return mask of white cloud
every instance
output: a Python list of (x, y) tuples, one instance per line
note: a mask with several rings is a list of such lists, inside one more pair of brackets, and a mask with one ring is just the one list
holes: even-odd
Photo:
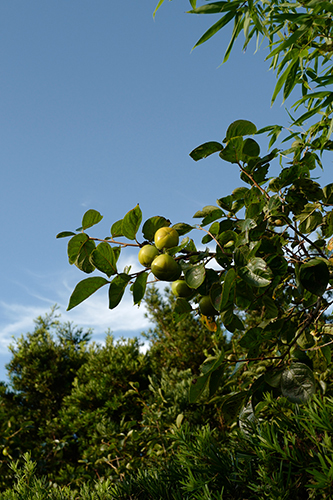
[(8, 345), (13, 341), (13, 337), (17, 337), (21, 334), (33, 330), (34, 326), (34, 319), (40, 315), (45, 313), (45, 306), (25, 306), (21, 304), (15, 303), (10, 304), (3, 301), (0, 301), (1, 316), (2, 320), (0, 324), (0, 351), (3, 352), (8, 350)]
[[(19, 299), (16, 297), (15, 301), (0, 301), (0, 352), (8, 352), (8, 345), (13, 341), (13, 337), (17, 337), (34, 329), (34, 319), (49, 312), (51, 307), (56, 304), (59, 306), (60, 320), (64, 322), (68, 321), (84, 329), (93, 328), (93, 340), (101, 341), (107, 331), (111, 330), (114, 337), (123, 337), (136, 336), (149, 327), (149, 322), (145, 315), (145, 308), (143, 303), (140, 307), (133, 305), (133, 298), (129, 291), (126, 291), (122, 301), (113, 311), (108, 308), (108, 290), (107, 286), (101, 289), (72, 310), (66, 311), (69, 298), (76, 284), (86, 276), (73, 266), (60, 273), (39, 274), (26, 270), (28, 278), (25, 282), (17, 283), (20, 289)], [(137, 272), (141, 267), (137, 261), (137, 252), (127, 253), (120, 259), (119, 266), (120, 271), (126, 265), (131, 266), (131, 271)]]

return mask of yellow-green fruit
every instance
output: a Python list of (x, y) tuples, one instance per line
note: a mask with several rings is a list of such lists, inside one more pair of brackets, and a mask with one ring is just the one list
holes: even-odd
[(181, 273), (181, 267), (170, 255), (166, 254), (161, 254), (155, 258), (151, 265), (151, 269), (155, 277), (163, 281), (175, 281), (180, 277)]
[(184, 280), (177, 280), (172, 283), (171, 288), (171, 289), (173, 293), (176, 297), (181, 297), (186, 298), (192, 295), (193, 291), (186, 283)]
[(154, 240), (156, 247), (160, 250), (162, 250), (166, 248), (171, 248), (177, 246), (179, 242), (179, 236), (176, 230), (170, 227), (162, 227), (156, 231), (154, 238)]
[(199, 302), (199, 308), (201, 313), (205, 316), (213, 316), (217, 314), (218, 314), (218, 312), (214, 307), (212, 303), (209, 295), (202, 297)]
[(159, 253), (156, 247), (148, 244), (143, 246), (140, 250), (138, 255), (138, 259), (141, 265), (145, 267), (150, 267), (151, 264), (155, 258)]

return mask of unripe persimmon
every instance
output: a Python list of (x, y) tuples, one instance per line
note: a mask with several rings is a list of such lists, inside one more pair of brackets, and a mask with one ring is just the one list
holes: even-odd
[(174, 247), (178, 245), (179, 241), (179, 236), (177, 231), (171, 227), (162, 227), (156, 231), (154, 238), (155, 245), (157, 249), (161, 250)]
[(151, 265), (151, 270), (156, 278), (160, 280), (169, 282), (177, 280), (181, 274), (181, 267), (170, 255), (166, 254), (161, 254), (155, 258)]
[(141, 265), (145, 267), (150, 267), (152, 262), (159, 253), (156, 247), (152, 245), (146, 244), (140, 250), (138, 255), (138, 259)]
[(184, 280), (179, 279), (179, 280), (174, 281), (171, 286), (171, 289), (173, 293), (176, 297), (181, 297), (186, 298), (192, 295), (193, 291), (187, 284)]
[(213, 316), (218, 314), (218, 312), (214, 307), (212, 303), (209, 295), (206, 295), (201, 298), (199, 302), (199, 309), (201, 313), (205, 316)]

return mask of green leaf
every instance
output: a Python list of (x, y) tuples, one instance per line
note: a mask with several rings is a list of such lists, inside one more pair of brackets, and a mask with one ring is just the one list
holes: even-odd
[(215, 391), (217, 387), (216, 386), (220, 377), (220, 368), (225, 358), (225, 354), (223, 348), (218, 355), (207, 359), (201, 367), (201, 371), (204, 373), (197, 379), (193, 380), (190, 390), (189, 399), (190, 403), (195, 403), (202, 394), (210, 380), (211, 375), (215, 372), (219, 372), (212, 382), (212, 386), (210, 388), (210, 394), (211, 396), (211, 391)]
[(284, 370), (281, 377), (281, 389), (283, 396), (287, 397), (292, 403), (303, 403), (309, 400), (315, 392), (315, 380), (313, 372), (306, 364), (298, 362), (292, 362), (289, 367)]
[(328, 204), (333, 204), (333, 183), (331, 183), (323, 187), (324, 200), (323, 201)]
[(242, 154), (251, 157), (258, 157), (260, 154), (260, 147), (258, 143), (254, 140), (252, 138), (248, 138), (244, 141), (243, 145)]
[(263, 287), (268, 286), (271, 282), (272, 278), (272, 274), (265, 261), (261, 258), (255, 257), (250, 260), (247, 265), (239, 269), (239, 274), (245, 282), (253, 286), (258, 287)]
[(174, 313), (174, 318), (176, 322), (177, 323), (183, 320), (192, 310), (192, 308), (190, 304), (185, 298), (179, 297), (178, 297), (175, 302), (173, 311)]
[(235, 11), (231, 11), (226, 14), (206, 31), (194, 46), (193, 48), (195, 48), (208, 40), (227, 24), (235, 17)]
[[(297, 69), (299, 62), (298, 64), (298, 60), (294, 63), (290, 63), (289, 65), (279, 78), (277, 83), (271, 100), (271, 104), (273, 104), (278, 94), (282, 88), (288, 77), (290, 72), (292, 72), (292, 76), (293, 74), (292, 70), (295, 68)], [(290, 81), (289, 83), (289, 87), (291, 85)]]
[(267, 382), (270, 386), (275, 388), (279, 388), (281, 384), (281, 379), (283, 371), (283, 370), (279, 368), (280, 369), (273, 368), (265, 373), (264, 378), (265, 376), (265, 382)]
[(127, 238), (131, 240), (135, 240), (136, 235), (141, 223), (142, 219), (142, 213), (138, 204), (136, 207), (129, 211), (125, 216), (122, 223), (122, 229), (123, 235)]
[(59, 233), (56, 235), (56, 238), (62, 238), (71, 236), (75, 236), (77, 234), (74, 232), (68, 231), (64, 231)]
[(74, 236), (74, 237), (69, 240), (67, 249), (69, 262), (71, 265), (74, 264), (77, 259), (80, 252), (85, 242), (89, 239), (88, 235), (84, 233), (81, 233)]
[(217, 283), (213, 283), (210, 289), (209, 296), (210, 294), (210, 299), (215, 309), (218, 311), (220, 310), (220, 306), (222, 297), (222, 286), (220, 283), (216, 282)]
[(111, 234), (113, 238), (118, 237), (124, 236), (122, 228), (123, 223), (123, 219), (116, 221), (111, 227)]
[(91, 254), (90, 259), (91, 263), (100, 271), (104, 273), (109, 277), (112, 275), (117, 273), (117, 269), (116, 265), (117, 259), (115, 254), (111, 246), (107, 243), (101, 242)]
[(220, 215), (220, 217), (224, 216), (224, 214), (221, 209), (217, 208), (219, 207), (208, 205), (210, 206), (206, 206), (201, 210), (196, 212), (193, 216), (193, 218), (205, 218), (212, 215), (214, 216), (218, 214)]
[(90, 273), (94, 271), (95, 268), (93, 264), (91, 263), (90, 258), (91, 254), (94, 250), (96, 247), (95, 242), (89, 239), (82, 245), (82, 246), (75, 262), (74, 263), (79, 269), (86, 273)]
[(252, 135), (256, 133), (257, 129), (255, 125), (251, 122), (247, 120), (237, 120), (234, 122), (228, 127), (226, 135), (226, 140), (230, 140), (232, 138), (238, 137), (242, 137), (248, 135)]
[(196, 289), (204, 282), (205, 276), (205, 266), (202, 264), (198, 264), (200, 265), (196, 265), (192, 266), (185, 271), (185, 280), (189, 287), (192, 288)]
[(192, 151), (189, 155), (193, 160), (197, 161), (201, 159), (205, 158), (216, 152), (221, 151), (223, 148), (222, 144), (212, 141), (211, 142), (207, 142), (199, 146), (193, 150)]
[(328, 267), (324, 259), (319, 258), (315, 258), (301, 265), (299, 272), (299, 279), (301, 284), (305, 289), (318, 296), (322, 296), (326, 290), (329, 280), (330, 276)]
[(218, 2), (213, 2), (194, 9), (196, 10), (189, 11), (189, 13), (202, 14), (217, 14), (223, 12), (224, 10), (228, 10), (231, 8), (228, 6), (236, 4), (233, 2), (220, 1)]
[(220, 366), (220, 367), (211, 373), (209, 381), (209, 397), (211, 397), (214, 395), (221, 384), (221, 381), (225, 375), (225, 368), (224, 366)]
[(109, 308), (112, 309), (116, 307), (120, 302), (122, 298), (125, 291), (126, 287), (129, 282), (131, 278), (130, 276), (124, 273), (121, 273), (114, 278), (110, 285), (109, 290)]
[(172, 226), (172, 228), (176, 230), (179, 235), (180, 236), (181, 236), (188, 233), (189, 232), (194, 229), (194, 228), (195, 227), (185, 223), (178, 223)]
[(229, 424), (235, 420), (244, 406), (248, 398), (248, 391), (242, 391), (226, 397), (223, 403), (221, 408), (225, 421)]
[(210, 376), (210, 372), (209, 374), (202, 375), (192, 381), (192, 384), (190, 388), (189, 395), (189, 402), (191, 403), (195, 403), (203, 393), (209, 381)]
[(103, 218), (103, 217), (98, 211), (91, 209), (90, 209), (83, 215), (82, 224), (82, 229), (84, 230), (95, 225), (100, 222)]
[(102, 277), (89, 277), (79, 282), (76, 286), (70, 298), (67, 310), (68, 311), (75, 307), (86, 299), (100, 288), (110, 282)]
[(167, 219), (161, 216), (154, 216), (145, 221), (143, 225), (142, 231), (143, 235), (144, 238), (149, 241), (153, 241), (156, 231), (162, 227), (169, 227), (171, 223), (170, 220)]
[(226, 161), (230, 163), (238, 163), (242, 158), (243, 141), (242, 137), (235, 137), (228, 140), (227, 146), (220, 152), (219, 156), (225, 161)]
[(299, 230), (304, 234), (308, 234), (314, 231), (317, 227), (321, 225), (323, 219), (321, 214), (319, 211), (315, 211), (308, 215), (307, 217), (299, 226)]
[(270, 297), (267, 295), (266, 294), (263, 298), (263, 302), (265, 309), (265, 318), (272, 319), (277, 317), (279, 312), (274, 300)]
[(262, 329), (257, 327), (253, 327), (255, 328), (250, 328), (239, 341), (239, 345), (244, 348), (249, 349), (254, 346), (259, 345), (260, 345), (261, 341), (262, 333)]
[(132, 288), (133, 292), (133, 296), (134, 304), (136, 304), (140, 303), (143, 298), (145, 294), (146, 286), (147, 282), (148, 274), (147, 272), (143, 272), (138, 275), (134, 283)]
[(166, 0), (159, 0), (159, 1), (153, 13), (153, 17), (154, 19), (157, 11), (161, 6), (164, 2)]
[(231, 268), (227, 272), (224, 278), (224, 281), (222, 285), (222, 289), (221, 302), (219, 305), (218, 311), (220, 311), (224, 309), (227, 305), (229, 300), (229, 296), (236, 279), (236, 274), (235, 269)]

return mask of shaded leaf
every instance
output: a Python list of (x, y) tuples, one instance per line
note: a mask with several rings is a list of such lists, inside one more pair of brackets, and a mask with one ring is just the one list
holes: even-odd
[(71, 236), (75, 236), (76, 234), (75, 232), (69, 231), (65, 231), (58, 233), (56, 236), (56, 238), (62, 238)]
[(319, 258), (315, 258), (305, 263), (300, 266), (299, 275), (299, 280), (302, 286), (307, 290), (316, 295), (321, 296), (326, 290), (329, 280), (329, 270), (325, 260)]
[(117, 259), (113, 250), (111, 246), (107, 243), (101, 242), (91, 254), (90, 259), (91, 263), (100, 271), (104, 273), (109, 277), (112, 275), (117, 273), (117, 269), (116, 265)]
[(165, 217), (159, 216), (153, 216), (145, 221), (142, 228), (143, 237), (147, 240), (149, 241), (153, 241), (156, 231), (162, 227), (169, 227), (171, 223), (170, 220), (166, 219)]
[(222, 412), (225, 420), (229, 424), (235, 420), (244, 406), (248, 398), (248, 391), (243, 391), (226, 397), (222, 405)]
[(134, 304), (136, 304), (140, 303), (143, 298), (145, 294), (148, 275), (148, 273), (147, 272), (143, 272), (138, 275), (132, 287)]
[(244, 142), (242, 152), (242, 154), (247, 156), (254, 157), (258, 157), (260, 154), (260, 147), (258, 143), (254, 140), (251, 138), (247, 138)]
[(109, 283), (109, 281), (102, 277), (89, 277), (79, 282), (76, 286), (70, 298), (68, 306), (67, 311), (75, 307), (86, 299), (100, 288), (105, 285)]
[(306, 364), (298, 362), (292, 362), (289, 367), (284, 370), (281, 377), (281, 388), (282, 394), (292, 402), (297, 403), (303, 403), (309, 400), (315, 392), (315, 380), (313, 372)]
[(255, 257), (250, 260), (245, 267), (239, 269), (239, 274), (245, 282), (253, 286), (258, 287), (264, 287), (269, 285), (272, 278), (272, 274), (265, 261), (261, 258)]
[(222, 150), (223, 148), (222, 144), (212, 141), (208, 142), (201, 145), (196, 148), (189, 154), (193, 160), (197, 161), (203, 158), (205, 158), (214, 153)]
[(123, 296), (126, 287), (131, 278), (130, 276), (124, 273), (121, 273), (114, 278), (110, 285), (109, 290), (109, 308), (112, 309), (116, 307), (120, 302)]
[(189, 396), (189, 402), (191, 403), (195, 403), (203, 393), (209, 381), (210, 376), (209, 372), (208, 374), (202, 375), (193, 381), (190, 387)]

